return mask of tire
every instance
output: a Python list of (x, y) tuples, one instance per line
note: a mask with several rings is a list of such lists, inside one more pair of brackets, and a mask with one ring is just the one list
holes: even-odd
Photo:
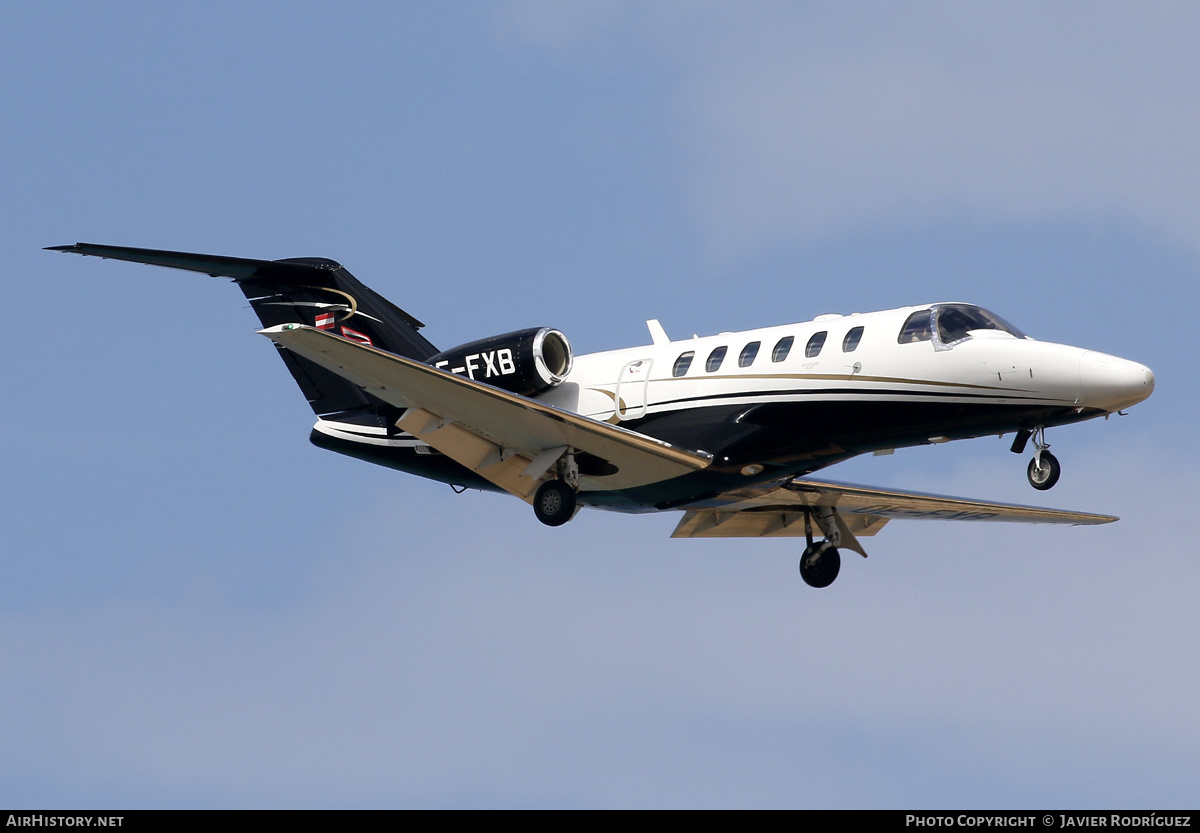
[(1058, 482), (1061, 472), (1061, 467), (1057, 459), (1047, 451), (1043, 451), (1040, 456), (1041, 466), (1038, 466), (1038, 459), (1036, 455), (1030, 462), (1027, 469), (1027, 475), (1030, 485), (1037, 490), (1044, 491), (1050, 489)]
[(817, 547), (805, 548), (800, 563), (799, 568), (802, 579), (810, 586), (816, 588), (823, 588), (829, 586), (837, 577), (840, 570), (840, 555), (837, 549), (830, 547), (821, 554), (815, 565), (809, 565), (810, 553)]
[(548, 526), (559, 526), (564, 524), (572, 518), (576, 508), (576, 493), (561, 480), (551, 480), (542, 484), (537, 491), (533, 502), (535, 514), (539, 521)]

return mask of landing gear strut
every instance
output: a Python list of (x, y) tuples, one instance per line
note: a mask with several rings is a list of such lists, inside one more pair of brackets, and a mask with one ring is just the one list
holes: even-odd
[(538, 520), (549, 526), (561, 526), (573, 517), (577, 508), (577, 494), (579, 483), (579, 473), (572, 449), (568, 450), (556, 463), (558, 477), (542, 483), (536, 491), (533, 503), (535, 514)]
[[(840, 555), (836, 547), (841, 541), (841, 535), (833, 510), (828, 507), (817, 507), (813, 510), (806, 510), (805, 517), (806, 546), (799, 563), (799, 571), (804, 582), (813, 588), (823, 588), (832, 584), (839, 574), (841, 562)], [(815, 510), (817, 516), (817, 521), (826, 537), (821, 543), (814, 543), (812, 529), (812, 515)]]
[(1050, 489), (1058, 482), (1061, 472), (1061, 466), (1056, 457), (1048, 451), (1049, 445), (1045, 440), (1043, 426), (1038, 426), (1032, 434), (1036, 451), (1027, 468), (1027, 476), (1030, 484), (1033, 488), (1044, 491)]

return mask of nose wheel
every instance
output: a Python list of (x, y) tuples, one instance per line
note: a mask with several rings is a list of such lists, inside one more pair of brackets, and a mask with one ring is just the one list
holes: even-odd
[(1056, 457), (1047, 450), (1040, 450), (1030, 461), (1027, 468), (1027, 476), (1030, 484), (1033, 488), (1044, 491), (1050, 489), (1057, 483), (1061, 473), (1061, 466)]
[(1027, 477), (1030, 484), (1033, 488), (1042, 491), (1050, 489), (1058, 482), (1061, 472), (1061, 465), (1055, 456), (1048, 451), (1049, 445), (1045, 440), (1044, 426), (1039, 426), (1032, 432), (1032, 436), (1036, 451), (1027, 468)]

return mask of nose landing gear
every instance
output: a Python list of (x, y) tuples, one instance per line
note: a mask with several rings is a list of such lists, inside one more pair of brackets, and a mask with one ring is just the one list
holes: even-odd
[(1033, 488), (1044, 491), (1050, 489), (1057, 483), (1061, 473), (1061, 466), (1056, 457), (1047, 450), (1039, 449), (1027, 466), (1027, 476), (1030, 484)]
[(1033, 488), (1043, 491), (1050, 489), (1058, 482), (1061, 472), (1061, 465), (1055, 456), (1048, 451), (1050, 445), (1045, 441), (1044, 426), (1038, 426), (1032, 431), (1020, 431), (1015, 439), (1011, 450), (1016, 453), (1022, 453), (1028, 440), (1032, 437), (1036, 451), (1027, 468), (1027, 478)]

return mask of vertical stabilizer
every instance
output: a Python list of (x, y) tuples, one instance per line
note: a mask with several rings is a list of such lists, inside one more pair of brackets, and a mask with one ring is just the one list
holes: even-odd
[[(336, 261), (320, 258), (259, 260), (180, 252), (79, 243), (72, 246), (49, 247), (54, 250), (199, 272), (215, 277), (229, 277), (238, 284), (265, 328), (293, 322), (308, 325), (400, 355), (424, 362), (439, 350), (418, 332), (425, 325), (366, 286)], [(308, 360), (280, 347), (280, 355), (316, 414), (323, 415), (352, 412), (374, 424), (386, 425), (391, 420), (390, 407), (364, 392), (355, 385)]]

